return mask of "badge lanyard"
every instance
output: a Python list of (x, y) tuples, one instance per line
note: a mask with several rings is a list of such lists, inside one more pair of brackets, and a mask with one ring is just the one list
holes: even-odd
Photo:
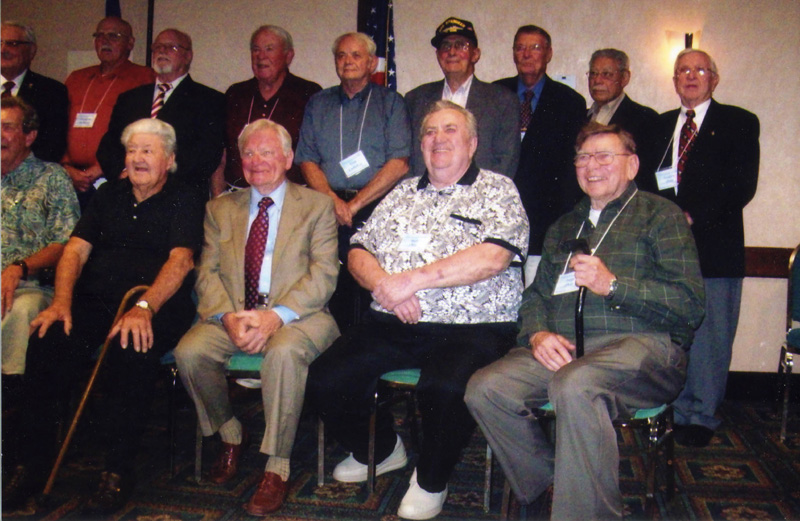
[[(273, 106), (267, 119), (272, 121), (272, 115), (273, 115), (279, 101), (279, 98), (276, 98), (275, 104)], [(248, 123), (250, 123), (251, 122), (253, 106), (254, 106), (254, 95), (251, 99), (251, 103), (249, 112), (248, 117)]]
[[(371, 97), (372, 89), (370, 89), (365, 106), (360, 127), (358, 143), (356, 151), (357, 152), (361, 150), (361, 142), (363, 133), (363, 129), (366, 116)], [(344, 160), (343, 149), (343, 107), (340, 103), (340, 160)]]
[[(80, 118), (80, 114), (84, 114), (83, 109), (90, 90), (95, 80), (96, 76), (93, 76), (88, 86), (87, 87), (80, 107), (76, 119)], [(97, 106), (92, 114), (96, 114), (110, 90), (118, 78), (115, 74), (114, 78), (107, 88), (101, 99), (98, 103)], [(92, 125), (88, 126), (93, 126), (94, 117), (92, 120)]]

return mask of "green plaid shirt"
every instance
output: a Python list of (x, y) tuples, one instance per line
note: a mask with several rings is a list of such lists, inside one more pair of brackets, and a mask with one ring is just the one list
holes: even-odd
[[(684, 345), (690, 341), (704, 314), (704, 288), (695, 243), (685, 217), (679, 207), (664, 198), (640, 191), (635, 194), (628, 205), (621, 209), (637, 188), (633, 181), (625, 192), (602, 211), (596, 228), (589, 220), (590, 200), (586, 197), (569, 213), (563, 216), (548, 230), (545, 240), (542, 259), (533, 283), (524, 293), (519, 315), (520, 331), (518, 345), (528, 346), (530, 334), (545, 330), (560, 334), (574, 342), (575, 338), (574, 316), (577, 291), (553, 296), (557, 279), (564, 270), (569, 254), (562, 245), (565, 240), (576, 238), (582, 225), (581, 237), (585, 237), (591, 248), (595, 248), (607, 230), (607, 234), (595, 253), (618, 279), (617, 291), (611, 300), (587, 291), (584, 309), (584, 329), (586, 338), (605, 333), (637, 333), (668, 332), (674, 342)], [(608, 228), (618, 214), (617, 220)]]

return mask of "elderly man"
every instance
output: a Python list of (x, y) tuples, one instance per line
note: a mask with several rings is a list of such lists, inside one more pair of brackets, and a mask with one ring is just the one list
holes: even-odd
[(551, 37), (543, 28), (533, 25), (519, 27), (514, 38), (513, 58), (519, 75), (495, 81), (518, 95), (517, 104), (522, 138), (519, 165), (514, 179), (531, 224), (530, 247), (525, 270), (526, 285), (531, 283), (541, 256), (545, 233), (551, 224), (575, 205), (582, 195), (575, 179), (572, 163), (573, 151), (572, 146), (580, 128), (585, 121), (586, 103), (582, 96), (567, 86), (550, 78), (547, 74), (547, 67), (553, 56)]
[[(513, 177), (516, 171), (519, 157), (519, 146), (516, 101), (505, 90), (483, 82), (475, 77), (475, 65), (479, 61), (481, 54), (473, 24), (469, 21), (451, 17), (439, 25), (431, 42), (436, 51), (436, 57), (445, 79), (440, 81), (421, 85), (406, 94), (406, 98), (411, 116), (412, 129), (416, 137), (421, 140), (420, 125), (431, 105), (438, 100), (450, 100), (472, 112), (477, 121), (481, 136), (475, 156), (476, 165), (480, 168)], [(424, 175), (426, 165), (418, 147), (413, 147), (412, 152), (411, 171), (414, 176)]]
[[(370, 76), (377, 66), (376, 45), (370, 37), (362, 33), (346, 33), (336, 39), (332, 48), (336, 70), (342, 84), (322, 91), (312, 97), (305, 112), (295, 162), (299, 164), (304, 177), (310, 187), (332, 197), (339, 229), (340, 259), (346, 269), (349, 240), (353, 233), (369, 216), (379, 201), (408, 170), (408, 159), (411, 149), (411, 134), (405, 102), (399, 94), (384, 87), (370, 83)], [(359, 321), (369, 299), (344, 268), (340, 273), (336, 290), (330, 302), (330, 308), (341, 330), (345, 330)]]
[[(356, 278), (374, 297), (368, 321), (350, 330), (311, 365), (307, 391), (331, 434), (352, 453), (334, 469), (333, 478), (346, 483), (367, 480), (368, 423), (377, 378), (386, 371), (405, 368), (422, 368), (416, 395), (422, 416), (423, 442), (417, 465), (398, 511), (400, 518), (427, 519), (437, 516), (447, 496), (447, 482), (475, 426), (463, 402), (464, 386), (473, 372), (504, 355), (516, 335), (516, 313), (521, 297), (521, 263), (527, 247), (528, 223), (513, 183), (508, 177), (478, 168), (472, 159), (478, 146), (477, 123), (471, 112), (447, 100), (436, 101), (422, 123), (422, 149), (428, 171), (424, 176), (405, 180), (386, 196), (362, 229), (352, 239), (349, 267)], [(378, 475), (406, 466), (407, 458), (401, 439), (394, 433), (391, 414), (384, 410), (377, 420), (375, 453)]]
[[(274, 25), (263, 25), (254, 31), (250, 40), (251, 65), (254, 77), (249, 80), (231, 85), (225, 93), (227, 104), (227, 138), (226, 151), (227, 159), (223, 180), (213, 180), (212, 185), (212, 194), (217, 195), (230, 186), (237, 187), (246, 187), (248, 183), (244, 180), (237, 140), (242, 129), (249, 123), (258, 119), (265, 118), (276, 122), (287, 129), (292, 139), (293, 151), (297, 147), (306, 104), (311, 96), (322, 89), (318, 84), (291, 74), (288, 69), (294, 57), (293, 39), (284, 28)], [(302, 182), (302, 177), (299, 166), (293, 165), (287, 174), (289, 181)]]
[(632, 135), (637, 145), (637, 155), (640, 160), (640, 171), (642, 177), (648, 176), (655, 171), (659, 157), (655, 149), (655, 131), (658, 126), (658, 114), (651, 108), (634, 102), (624, 91), (631, 78), (631, 71), (627, 54), (617, 49), (608, 48), (595, 51), (591, 57), (587, 74), (589, 90), (593, 101), (587, 115), (590, 120), (606, 125), (615, 124), (627, 131)]
[(112, 180), (123, 176), (125, 151), (118, 141), (122, 131), (128, 124), (141, 118), (157, 118), (170, 124), (175, 130), (177, 137), (176, 163), (180, 166), (173, 176), (188, 186), (196, 188), (207, 197), (210, 177), (221, 162), (224, 139), (224, 96), (217, 91), (194, 81), (188, 73), (193, 57), (191, 37), (176, 29), (164, 29), (156, 38), (152, 46), (153, 67), (157, 74), (156, 83), (138, 87), (120, 95), (113, 109), (108, 129), (98, 148), (97, 159), (106, 178)]
[(340, 332), (325, 306), (334, 288), (338, 268), (336, 224), (332, 201), (328, 197), (286, 181), (286, 173), (292, 164), (291, 136), (281, 125), (262, 118), (246, 126), (238, 139), (244, 175), (251, 188), (227, 194), (208, 203), (205, 221), (205, 242), (198, 270), (197, 289), (201, 321), (184, 336), (175, 353), (182, 380), (194, 401), (204, 436), (219, 432), (223, 446), (208, 479), (220, 485), (236, 476), (239, 460), (249, 436), (231, 410), (224, 366), (233, 353), (263, 354), (261, 370), (262, 392), (266, 427), (259, 450), (269, 456), (258, 490), (244, 507), (250, 515), (263, 516), (280, 509), (285, 497), (290, 470), (290, 456), (302, 408), (308, 364), (330, 345)]
[(101, 64), (73, 71), (65, 81), (70, 101), (69, 126), (67, 137), (67, 151), (61, 162), (71, 178), (84, 208), (94, 191), (94, 182), (104, 174), (96, 158), (96, 153), (101, 139), (107, 130), (114, 105), (120, 94), (141, 85), (152, 84), (155, 79), (155, 73), (151, 68), (134, 64), (128, 59), (135, 43), (130, 23), (117, 17), (107, 17), (99, 22), (93, 35), (95, 51)]
[[(55, 294), (51, 305), (31, 321), (32, 333), (29, 342), (22, 421), (11, 429), (4, 427), (3, 438), (14, 435), (13, 472), (3, 487), (3, 509), (14, 508), (43, 486), (55, 447), (59, 397), (63, 397), (90, 362), (103, 339), (111, 338), (105, 369), (114, 385), (108, 394), (108, 405), (101, 420), (107, 437), (98, 444), (98, 451), (108, 450), (98, 488), (86, 506), (85, 514), (109, 514), (122, 506), (133, 488), (137, 447), (149, 415), (161, 355), (175, 345), (194, 319), (195, 307), (191, 297), (193, 260), (202, 243), (202, 199), (186, 190), (167, 173), (175, 170), (175, 130), (160, 120), (143, 119), (128, 126), (123, 133), (128, 179), (102, 185), (82, 216), (66, 246), (56, 272)], [(150, 285), (135, 305), (113, 324), (114, 314), (125, 292), (140, 284)]]
[[(685, 376), (686, 354), (693, 332), (703, 316), (703, 286), (694, 241), (680, 209), (668, 200), (638, 190), (633, 180), (640, 165), (631, 135), (617, 127), (590, 123), (578, 136), (575, 161), (578, 183), (587, 196), (549, 229), (545, 240), (543, 257), (532, 286), (525, 290), (519, 316), (521, 329), (516, 347), (503, 359), (477, 372), (468, 384), (466, 402), (496, 454), (516, 496), (524, 504), (532, 501), (552, 486), (552, 519), (622, 519), (623, 507), (618, 484), (619, 457), (612, 420), (635, 409), (652, 407), (671, 401), (681, 389)], [(557, 413), (555, 448), (549, 443), (530, 410), (550, 401)], [(585, 355), (576, 359), (575, 307), (578, 285), (586, 288), (584, 311)], [(572, 246), (580, 240), (585, 247)]]
[(49, 162), (59, 162), (65, 152), (69, 101), (65, 86), (59, 82), (31, 71), (30, 67), (37, 51), (36, 37), (32, 27), (11, 21), (3, 21), (1, 29), (2, 33), (2, 45), (0, 69), (1, 75), (2, 98), (13, 95), (20, 97), (35, 109), (40, 122), (37, 139), (33, 147), (34, 156)]
[(64, 170), (56, 164), (43, 162), (30, 151), (37, 137), (38, 120), (34, 109), (18, 97), (8, 97), (1, 100), (2, 142), (0, 196), (2, 203), (2, 225), (0, 229), (2, 236), (2, 293), (2, 366), (4, 399), (9, 400), (21, 384), (19, 375), (24, 373), (30, 321), (42, 310), (48, 306), (52, 297), (52, 289), (39, 286), (39, 276), (43, 268), (55, 267), (79, 216), (77, 200)]
[(738, 322), (742, 283), (745, 272), (743, 209), (754, 196), (757, 187), (759, 163), (759, 120), (755, 115), (739, 107), (719, 104), (711, 97), (720, 79), (716, 64), (707, 52), (688, 48), (679, 54), (675, 62), (673, 82), (682, 107), (660, 115), (658, 151), (663, 160), (657, 172), (643, 179), (642, 187), (676, 202), (684, 212), (696, 241), (706, 292), (706, 317), (696, 334), (691, 351), (686, 385), (675, 404), (677, 442), (686, 446), (705, 447), (721, 421), (714, 416), (724, 397), (734, 338)]

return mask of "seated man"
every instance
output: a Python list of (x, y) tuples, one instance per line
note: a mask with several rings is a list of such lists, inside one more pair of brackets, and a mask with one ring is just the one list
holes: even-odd
[[(126, 152), (127, 178), (100, 186), (69, 239), (57, 268), (53, 303), (31, 322), (33, 333), (29, 339), (22, 421), (11, 429), (3, 422), (3, 441), (11, 434), (15, 447), (4, 454), (3, 465), (12, 457), (13, 473), (3, 483), (3, 509), (14, 509), (32, 494), (41, 491), (55, 452), (59, 400), (91, 363), (93, 355), (106, 338), (113, 338), (103, 370), (113, 384), (102, 421), (107, 438), (98, 444), (98, 451), (107, 450), (106, 463), (97, 491), (90, 499), (84, 514), (108, 514), (123, 506), (133, 487), (133, 475), (138, 445), (148, 417), (161, 356), (176, 343), (191, 324), (196, 310), (191, 298), (193, 259), (202, 242), (202, 200), (167, 175), (175, 169), (175, 132), (168, 123), (148, 118), (128, 125), (121, 136)], [(114, 314), (126, 292), (136, 285), (150, 285), (138, 302), (113, 324)]]
[(53, 289), (40, 286), (39, 277), (42, 269), (55, 267), (79, 216), (78, 202), (66, 171), (56, 164), (41, 161), (30, 150), (38, 135), (38, 118), (34, 109), (20, 98), (11, 96), (2, 99), (2, 180), (0, 184), (0, 197), (2, 201), (2, 294), (2, 364), (4, 403), (21, 388), (20, 375), (24, 374), (30, 321), (50, 304)]
[[(694, 330), (703, 318), (703, 284), (693, 238), (680, 208), (665, 199), (638, 190), (634, 180), (639, 164), (632, 136), (618, 127), (589, 123), (578, 136), (575, 161), (578, 183), (587, 196), (547, 231), (542, 259), (533, 284), (524, 292), (520, 315), (519, 346), (499, 361), (475, 373), (467, 389), (466, 402), (496, 454), (518, 500), (528, 504), (552, 485), (552, 519), (601, 519), (622, 518), (622, 500), (618, 484), (619, 457), (612, 420), (640, 408), (652, 408), (674, 399), (684, 384), (687, 352)], [(555, 451), (548, 442), (530, 410), (551, 401), (557, 414)], [(576, 360), (574, 314), (578, 285), (587, 288), (584, 310), (585, 356)], [(592, 254), (575, 253), (575, 239), (585, 239)]]
[[(348, 264), (356, 280), (374, 295), (368, 322), (352, 328), (309, 367), (308, 394), (331, 434), (352, 454), (335, 468), (333, 478), (347, 483), (367, 480), (368, 425), (377, 378), (386, 371), (407, 368), (422, 368), (417, 390), (424, 438), (417, 468), (411, 476), (410, 487), (399, 508), (398, 516), (409, 519), (429, 519), (440, 513), (447, 494), (447, 483), (463, 447), (468, 443), (474, 424), (463, 402), (464, 387), (474, 371), (505, 355), (516, 334), (516, 314), (522, 296), (521, 265), (527, 250), (528, 222), (512, 180), (502, 175), (479, 169), (472, 160), (478, 144), (476, 120), (469, 111), (449, 101), (439, 100), (433, 105), (421, 125), (421, 147), (427, 169), (425, 175), (403, 181), (383, 199), (363, 228), (352, 237)], [(378, 475), (405, 466), (407, 459), (402, 442), (394, 432), (391, 414), (385, 410), (377, 420), (375, 453)]]
[(286, 174), (293, 161), (292, 138), (283, 126), (263, 118), (246, 125), (238, 139), (244, 176), (250, 188), (221, 196), (208, 203), (205, 221), (205, 243), (197, 272), (198, 310), (202, 319), (183, 337), (175, 352), (180, 375), (197, 408), (200, 425), (206, 437), (218, 432), (224, 444), (208, 479), (222, 485), (237, 473), (239, 458), (249, 436), (231, 410), (224, 365), (236, 352), (265, 355), (261, 367), (262, 394), (266, 427), (259, 450), (269, 456), (259, 488), (244, 508), (252, 515), (263, 516), (279, 509), (285, 498), (290, 470), (290, 456), (302, 408), (308, 365), (339, 336), (338, 328), (325, 306), (334, 289), (338, 271), (336, 222), (331, 198), (287, 181)]

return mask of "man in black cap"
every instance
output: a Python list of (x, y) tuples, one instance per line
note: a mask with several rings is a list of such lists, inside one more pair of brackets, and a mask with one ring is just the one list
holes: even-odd
[[(431, 43), (436, 49), (437, 60), (445, 76), (444, 80), (421, 85), (406, 94), (406, 98), (414, 134), (418, 139), (422, 120), (431, 105), (441, 99), (448, 100), (468, 109), (476, 118), (481, 137), (473, 160), (480, 168), (513, 177), (517, 169), (520, 146), (518, 120), (518, 103), (513, 93), (502, 87), (480, 81), (474, 75), (475, 66), (481, 54), (473, 23), (450, 16), (438, 27)], [(413, 146), (411, 157), (411, 173), (418, 176), (425, 172), (425, 167), (419, 146)]]

